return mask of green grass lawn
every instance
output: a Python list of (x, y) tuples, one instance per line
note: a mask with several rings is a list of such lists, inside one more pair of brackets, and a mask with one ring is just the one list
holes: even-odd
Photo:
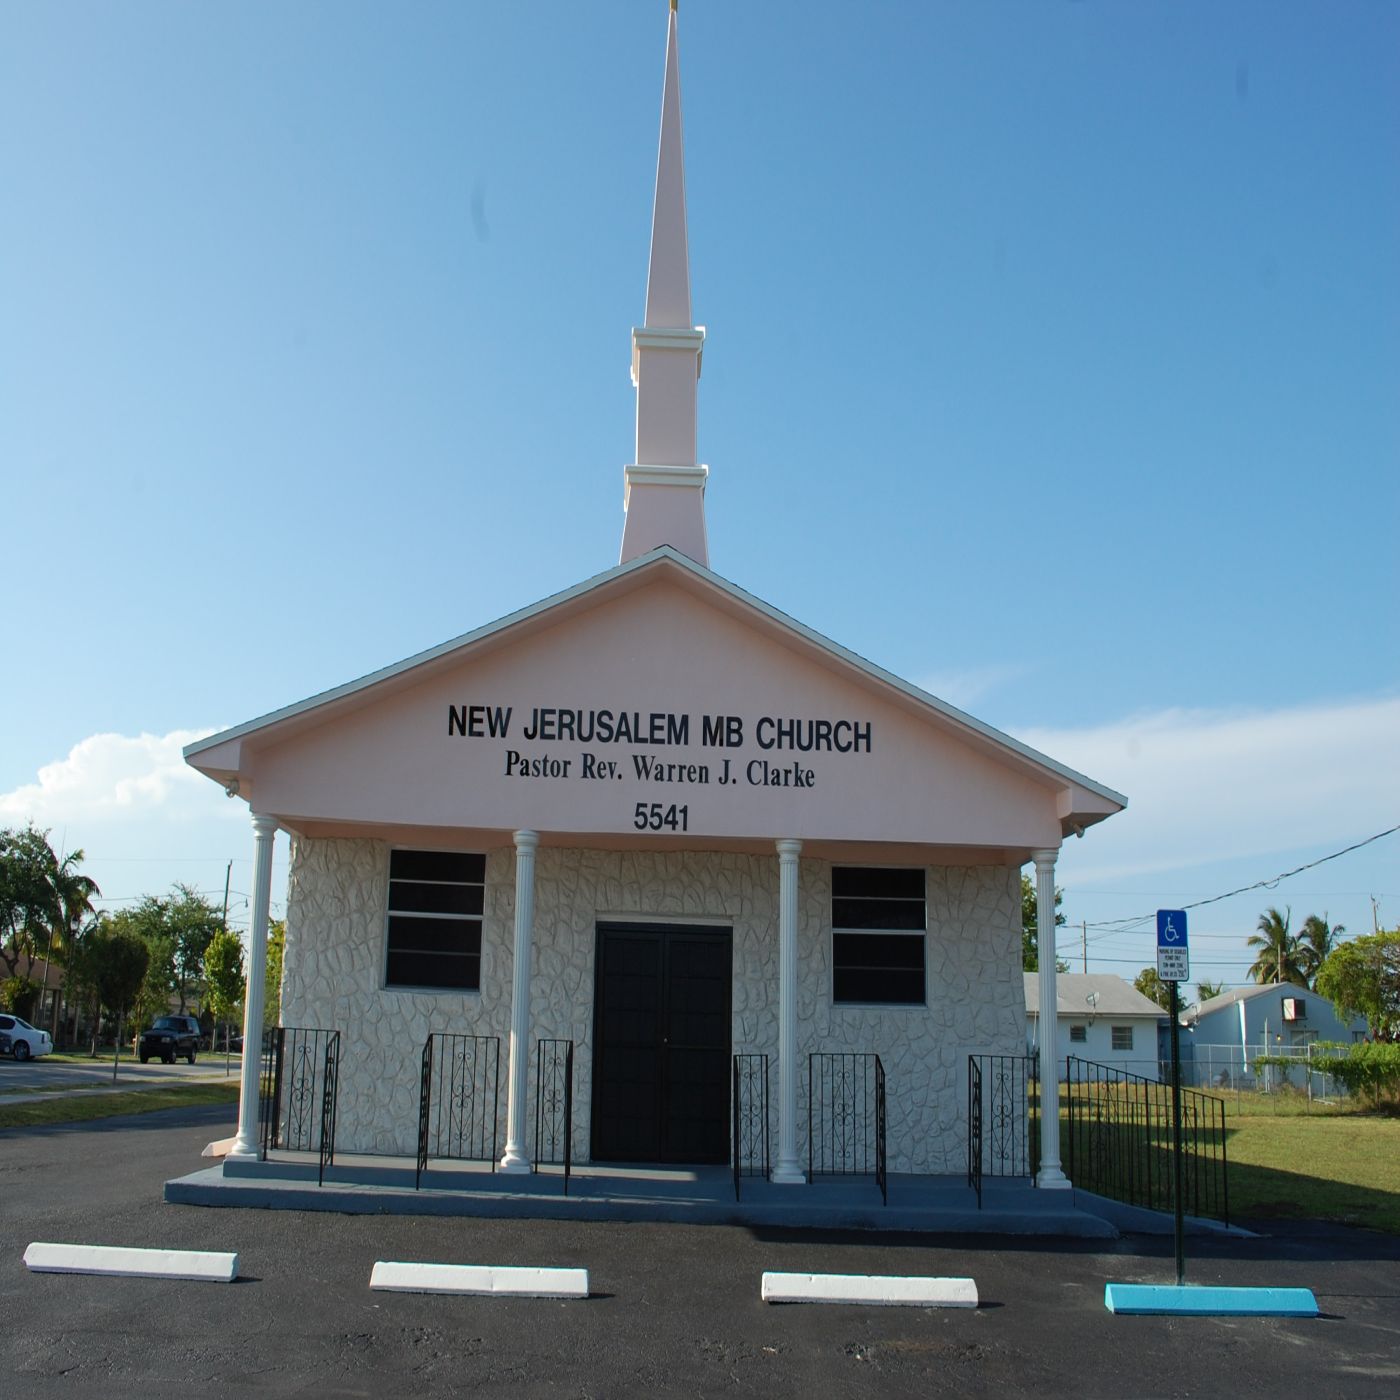
[[(1327, 1103), (1298, 1092), (1211, 1095), (1224, 1100), (1230, 1221), (1292, 1217), (1323, 1220), (1400, 1234), (1400, 1113), (1356, 1110), (1349, 1102)], [(1111, 1119), (1096, 1127), (1087, 1108), (1078, 1110), (1078, 1135), (1072, 1144), (1067, 1116), (1061, 1112), (1061, 1151), (1077, 1146), (1084, 1159), (1071, 1172), (1085, 1188), (1116, 1196), (1125, 1182), (1130, 1194), (1122, 1197), (1170, 1210), (1170, 1129), (1165, 1124), (1146, 1135), (1142, 1118), (1128, 1115), (1134, 1096), (1107, 1094), (1094, 1099), (1094, 1108)], [(1215, 1194), (1208, 1171), (1202, 1179), (1201, 1213), (1218, 1215), (1225, 1202)]]
[(224, 1083), (173, 1084), (162, 1087), (104, 1094), (60, 1094), (41, 1101), (0, 1107), (0, 1129), (87, 1121), (98, 1118), (209, 1104), (237, 1102), (239, 1085), (237, 1079)]
[(1312, 1218), (1400, 1233), (1400, 1117), (1347, 1112), (1275, 1113), (1263, 1109), (1227, 1112), (1230, 1210), (1232, 1218)]

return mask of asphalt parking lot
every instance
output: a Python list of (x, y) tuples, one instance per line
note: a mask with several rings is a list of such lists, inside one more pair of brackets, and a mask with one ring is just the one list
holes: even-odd
[[(1319, 1320), (1120, 1318), (1103, 1309), (1105, 1281), (1172, 1281), (1171, 1241), (1130, 1237), (1106, 1247), (754, 1230), (744, 1228), (456, 1220), (199, 1209), (164, 1204), (162, 1181), (196, 1167), (203, 1144), (232, 1131), (233, 1110), (220, 1106), (59, 1127), (0, 1131), (0, 1303), (9, 1340), (0, 1394), (10, 1397), (230, 1394), (396, 1397), (405, 1395), (716, 1396), (1268, 1396), (1393, 1396), (1400, 1391), (1400, 1239), (1305, 1225), (1255, 1240), (1192, 1241), (1191, 1282), (1308, 1286), (1325, 1313)], [(983, 1300), (977, 1312), (851, 1307), (768, 1307), (758, 1300), (763, 1270), (972, 1275)], [(371, 1293), (368, 1274), (377, 1259), (588, 1267), (593, 1295), (580, 1303)], [(20, 1257), (31, 1240), (237, 1250), (242, 1277), (231, 1286), (28, 1273)]]

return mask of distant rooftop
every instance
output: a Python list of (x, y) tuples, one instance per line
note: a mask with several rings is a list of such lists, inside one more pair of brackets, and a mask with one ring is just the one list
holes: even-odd
[(1228, 990), (1187, 1009), (1193, 1021), (1213, 1012), (1268, 993), (1281, 993), (1314, 996), (1318, 995), (1300, 984), (1284, 983), (1252, 983)]
[[(1113, 974), (1083, 974), (1059, 973), (1056, 980), (1057, 1014), (1074, 1016), (1105, 1015), (1161, 1018), (1166, 1015), (1162, 1008), (1120, 977)], [(1024, 973), (1026, 1009), (1030, 1013), (1039, 1014), (1039, 973)]]

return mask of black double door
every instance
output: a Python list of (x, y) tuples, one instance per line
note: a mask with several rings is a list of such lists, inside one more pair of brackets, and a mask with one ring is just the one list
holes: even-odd
[(710, 927), (600, 923), (597, 934), (596, 990), (592, 1120), (592, 1158), (598, 1161), (720, 1163), (729, 1161), (731, 1006), (731, 930)]

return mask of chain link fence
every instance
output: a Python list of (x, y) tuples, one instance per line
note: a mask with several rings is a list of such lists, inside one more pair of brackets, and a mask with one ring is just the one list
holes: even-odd
[[(1182, 1033), (1182, 1087), (1221, 1093), (1261, 1094), (1294, 1093), (1319, 1102), (1345, 1101), (1348, 1093), (1343, 1083), (1326, 1071), (1327, 1061), (1343, 1051), (1313, 1045), (1266, 1045), (1261, 1041), (1250, 1045), (1198, 1042)], [(1113, 1061), (1114, 1066), (1128, 1073), (1169, 1082), (1172, 1073), (1169, 1056), (1160, 1060), (1138, 1057)]]

